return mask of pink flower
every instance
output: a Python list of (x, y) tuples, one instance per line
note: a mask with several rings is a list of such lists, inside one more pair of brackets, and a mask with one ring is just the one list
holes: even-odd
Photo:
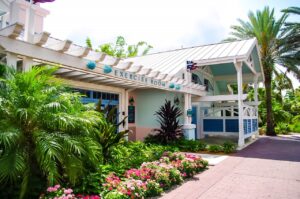
[(57, 191), (57, 188), (53, 187), (48, 187), (47, 190), (49, 192), (53, 192)]
[(58, 184), (54, 186), (57, 190), (58, 189), (60, 188), (60, 185)]
[(73, 190), (69, 188), (70, 189), (65, 189), (64, 192), (64, 194), (70, 194), (74, 191)]

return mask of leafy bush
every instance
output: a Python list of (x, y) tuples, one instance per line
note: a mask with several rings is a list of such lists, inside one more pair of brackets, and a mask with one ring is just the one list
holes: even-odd
[(289, 127), (290, 126), (286, 123), (280, 122), (276, 124), (275, 131), (277, 134), (288, 134), (290, 130)]
[[(9, 72), (6, 66), (0, 65), (2, 76), (0, 83), (0, 146), (1, 150), (0, 157), (0, 179), (1, 187), (14, 187), (19, 188), (13, 191), (21, 193), (19, 198), (37, 198), (40, 191), (58, 182), (67, 181), (74, 185), (80, 176), (84, 175), (88, 168), (93, 169), (101, 158), (101, 146), (91, 138), (90, 134), (94, 131), (96, 126), (103, 119), (100, 114), (93, 110), (89, 109), (81, 103), (79, 95), (69, 92), (53, 74), (55, 69), (46, 67), (34, 68), (30, 72), (20, 73), (11, 70), (11, 74), (3, 74)], [(0, 196), (3, 194), (1, 189)]]
[(220, 145), (209, 145), (208, 150), (208, 151), (213, 152), (217, 152), (215, 153), (222, 152), (223, 151), (223, 147)]
[(170, 145), (176, 147), (180, 149), (180, 151), (190, 152), (194, 152), (205, 151), (207, 146), (207, 144), (202, 141), (197, 140), (193, 140), (179, 139), (181, 140), (170, 143)]
[(237, 147), (235, 143), (228, 141), (227, 141), (223, 143), (223, 152), (226, 153), (231, 153), (235, 152), (236, 148)]
[(124, 142), (125, 140), (125, 138), (129, 131), (127, 130), (119, 132), (117, 132), (117, 126), (108, 122), (104, 121), (99, 125), (99, 130), (97, 131), (95, 131), (95, 139), (102, 147), (102, 151), (103, 157), (105, 162), (107, 162), (111, 154), (111, 149), (112, 151), (113, 147), (118, 145)]
[(122, 144), (120, 144), (112, 148), (110, 157), (106, 165), (100, 165), (95, 172), (92, 172), (82, 178), (81, 183), (77, 185), (74, 189), (76, 192), (92, 194), (99, 194), (103, 190), (99, 183), (104, 183), (106, 176), (112, 172), (119, 176), (122, 176), (126, 170), (134, 168), (138, 168), (143, 162), (152, 161), (158, 160), (162, 155), (166, 151), (174, 151), (173, 147), (167, 146), (158, 145), (150, 144), (146, 144), (142, 142), (125, 142)]
[(102, 185), (105, 187), (101, 195), (105, 198), (143, 198), (146, 196), (157, 196), (161, 193), (163, 189), (167, 189), (174, 185), (179, 184), (183, 182), (183, 178), (192, 177), (192, 176), (206, 168), (207, 162), (203, 160), (198, 156), (190, 155), (178, 153), (165, 152), (161, 158), (157, 161), (143, 163), (138, 169), (131, 169), (125, 172), (124, 178), (120, 178), (114, 174), (110, 174), (106, 179), (106, 183)]
[(176, 106), (171, 104), (171, 101), (167, 100), (166, 100), (164, 105), (160, 107), (160, 109), (154, 114), (158, 117), (158, 121), (160, 125), (160, 129), (154, 129), (153, 131), (157, 133), (153, 135), (153, 137), (157, 137), (160, 142), (165, 144), (179, 139), (183, 137), (183, 131), (182, 133), (181, 125), (179, 125), (179, 118), (182, 114), (181, 110)]

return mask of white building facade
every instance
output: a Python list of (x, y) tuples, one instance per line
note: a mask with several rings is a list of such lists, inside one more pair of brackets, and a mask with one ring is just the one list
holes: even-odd
[[(186, 138), (191, 139), (200, 139), (207, 135), (228, 135), (238, 137), (238, 145), (243, 146), (245, 139), (254, 135), (258, 132), (258, 116), (257, 107), (259, 103), (257, 97), (257, 84), (264, 79), (260, 62), (258, 45), (255, 39), (193, 47), (158, 53), (126, 59), (121, 59), (109, 56), (104, 53), (96, 52), (91, 49), (73, 44), (71, 40), (62, 40), (51, 37), (50, 33), (43, 31), (43, 19), (50, 13), (38, 5), (32, 5), (24, 0), (16, 0), (12, 1), (4, 0), (0, 6), (1, 19), (0, 36), (0, 55), (1, 61), (14, 68), (21, 71), (29, 71), (33, 66), (44, 65), (51, 65), (59, 67), (56, 76), (62, 78), (67, 85), (86, 95), (82, 100), (86, 103), (96, 103), (101, 97), (103, 105), (117, 106), (119, 121), (128, 116), (124, 125), (119, 128), (133, 130), (129, 136), (129, 140), (141, 140), (150, 133), (153, 129), (159, 127), (154, 114), (167, 99), (172, 101), (182, 109), (184, 116), (180, 118)], [(254, 86), (254, 101), (247, 101), (247, 93), (243, 93), (242, 85), (251, 82)], [(196, 65), (193, 71), (187, 70), (187, 61), (191, 61)], [(236, 94), (231, 87), (237, 85)]]

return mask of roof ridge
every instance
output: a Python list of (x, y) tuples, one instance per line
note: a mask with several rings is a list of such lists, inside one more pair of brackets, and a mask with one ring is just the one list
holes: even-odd
[(223, 42), (221, 41), (217, 43), (213, 43), (201, 45), (192, 46), (190, 47), (180, 48), (168, 50), (162, 51), (151, 53), (144, 55), (135, 56), (135, 57), (126, 58), (123, 60), (129, 59), (133, 59), (139, 57), (145, 57), (151, 55), (159, 54), (164, 53), (177, 51), (189, 49), (202, 47), (216, 45), (228, 43), (238, 42), (242, 41), (246, 41), (254, 39), (255, 38), (250, 38), (248, 39), (244, 39), (232, 41), (227, 41)]

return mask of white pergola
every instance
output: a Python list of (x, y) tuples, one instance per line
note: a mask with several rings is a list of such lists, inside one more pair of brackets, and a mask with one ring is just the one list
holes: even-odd
[[(50, 37), (50, 33), (46, 32), (33, 35), (32, 42), (20, 39), (20, 35), (24, 30), (23, 25), (17, 23), (0, 30), (0, 44), (7, 55), (8, 65), (15, 67), (18, 60), (23, 59), (24, 70), (30, 70), (31, 66), (39, 63), (52, 65), (60, 67), (56, 74), (63, 78), (91, 82), (98, 84), (105, 84), (114, 85), (119, 87), (128, 89), (137, 88), (155, 88), (174, 92), (189, 93), (197, 96), (201, 96), (205, 95), (205, 87), (203, 86), (192, 83), (177, 77), (175, 75), (171, 76), (167, 74), (163, 74), (159, 71), (155, 71), (150, 68), (147, 68), (141, 65), (136, 65), (132, 62), (126, 62), (121, 59), (109, 56), (104, 53), (94, 51), (91, 49), (73, 44), (70, 40), (60, 40)], [(132, 75), (137, 78), (144, 78), (148, 81), (139, 81), (125, 77), (117, 76), (118, 73), (128, 75), (126, 76)], [(95, 62), (97, 66), (94, 70), (88, 69), (86, 65), (90, 61)], [(112, 70), (110, 73), (105, 73), (104, 66), (110, 66)], [(175, 89), (169, 88), (171, 84), (179, 85), (180, 89)], [(149, 81), (156, 82), (158, 84), (153, 84)], [(164, 86), (161, 85), (163, 82)]]

